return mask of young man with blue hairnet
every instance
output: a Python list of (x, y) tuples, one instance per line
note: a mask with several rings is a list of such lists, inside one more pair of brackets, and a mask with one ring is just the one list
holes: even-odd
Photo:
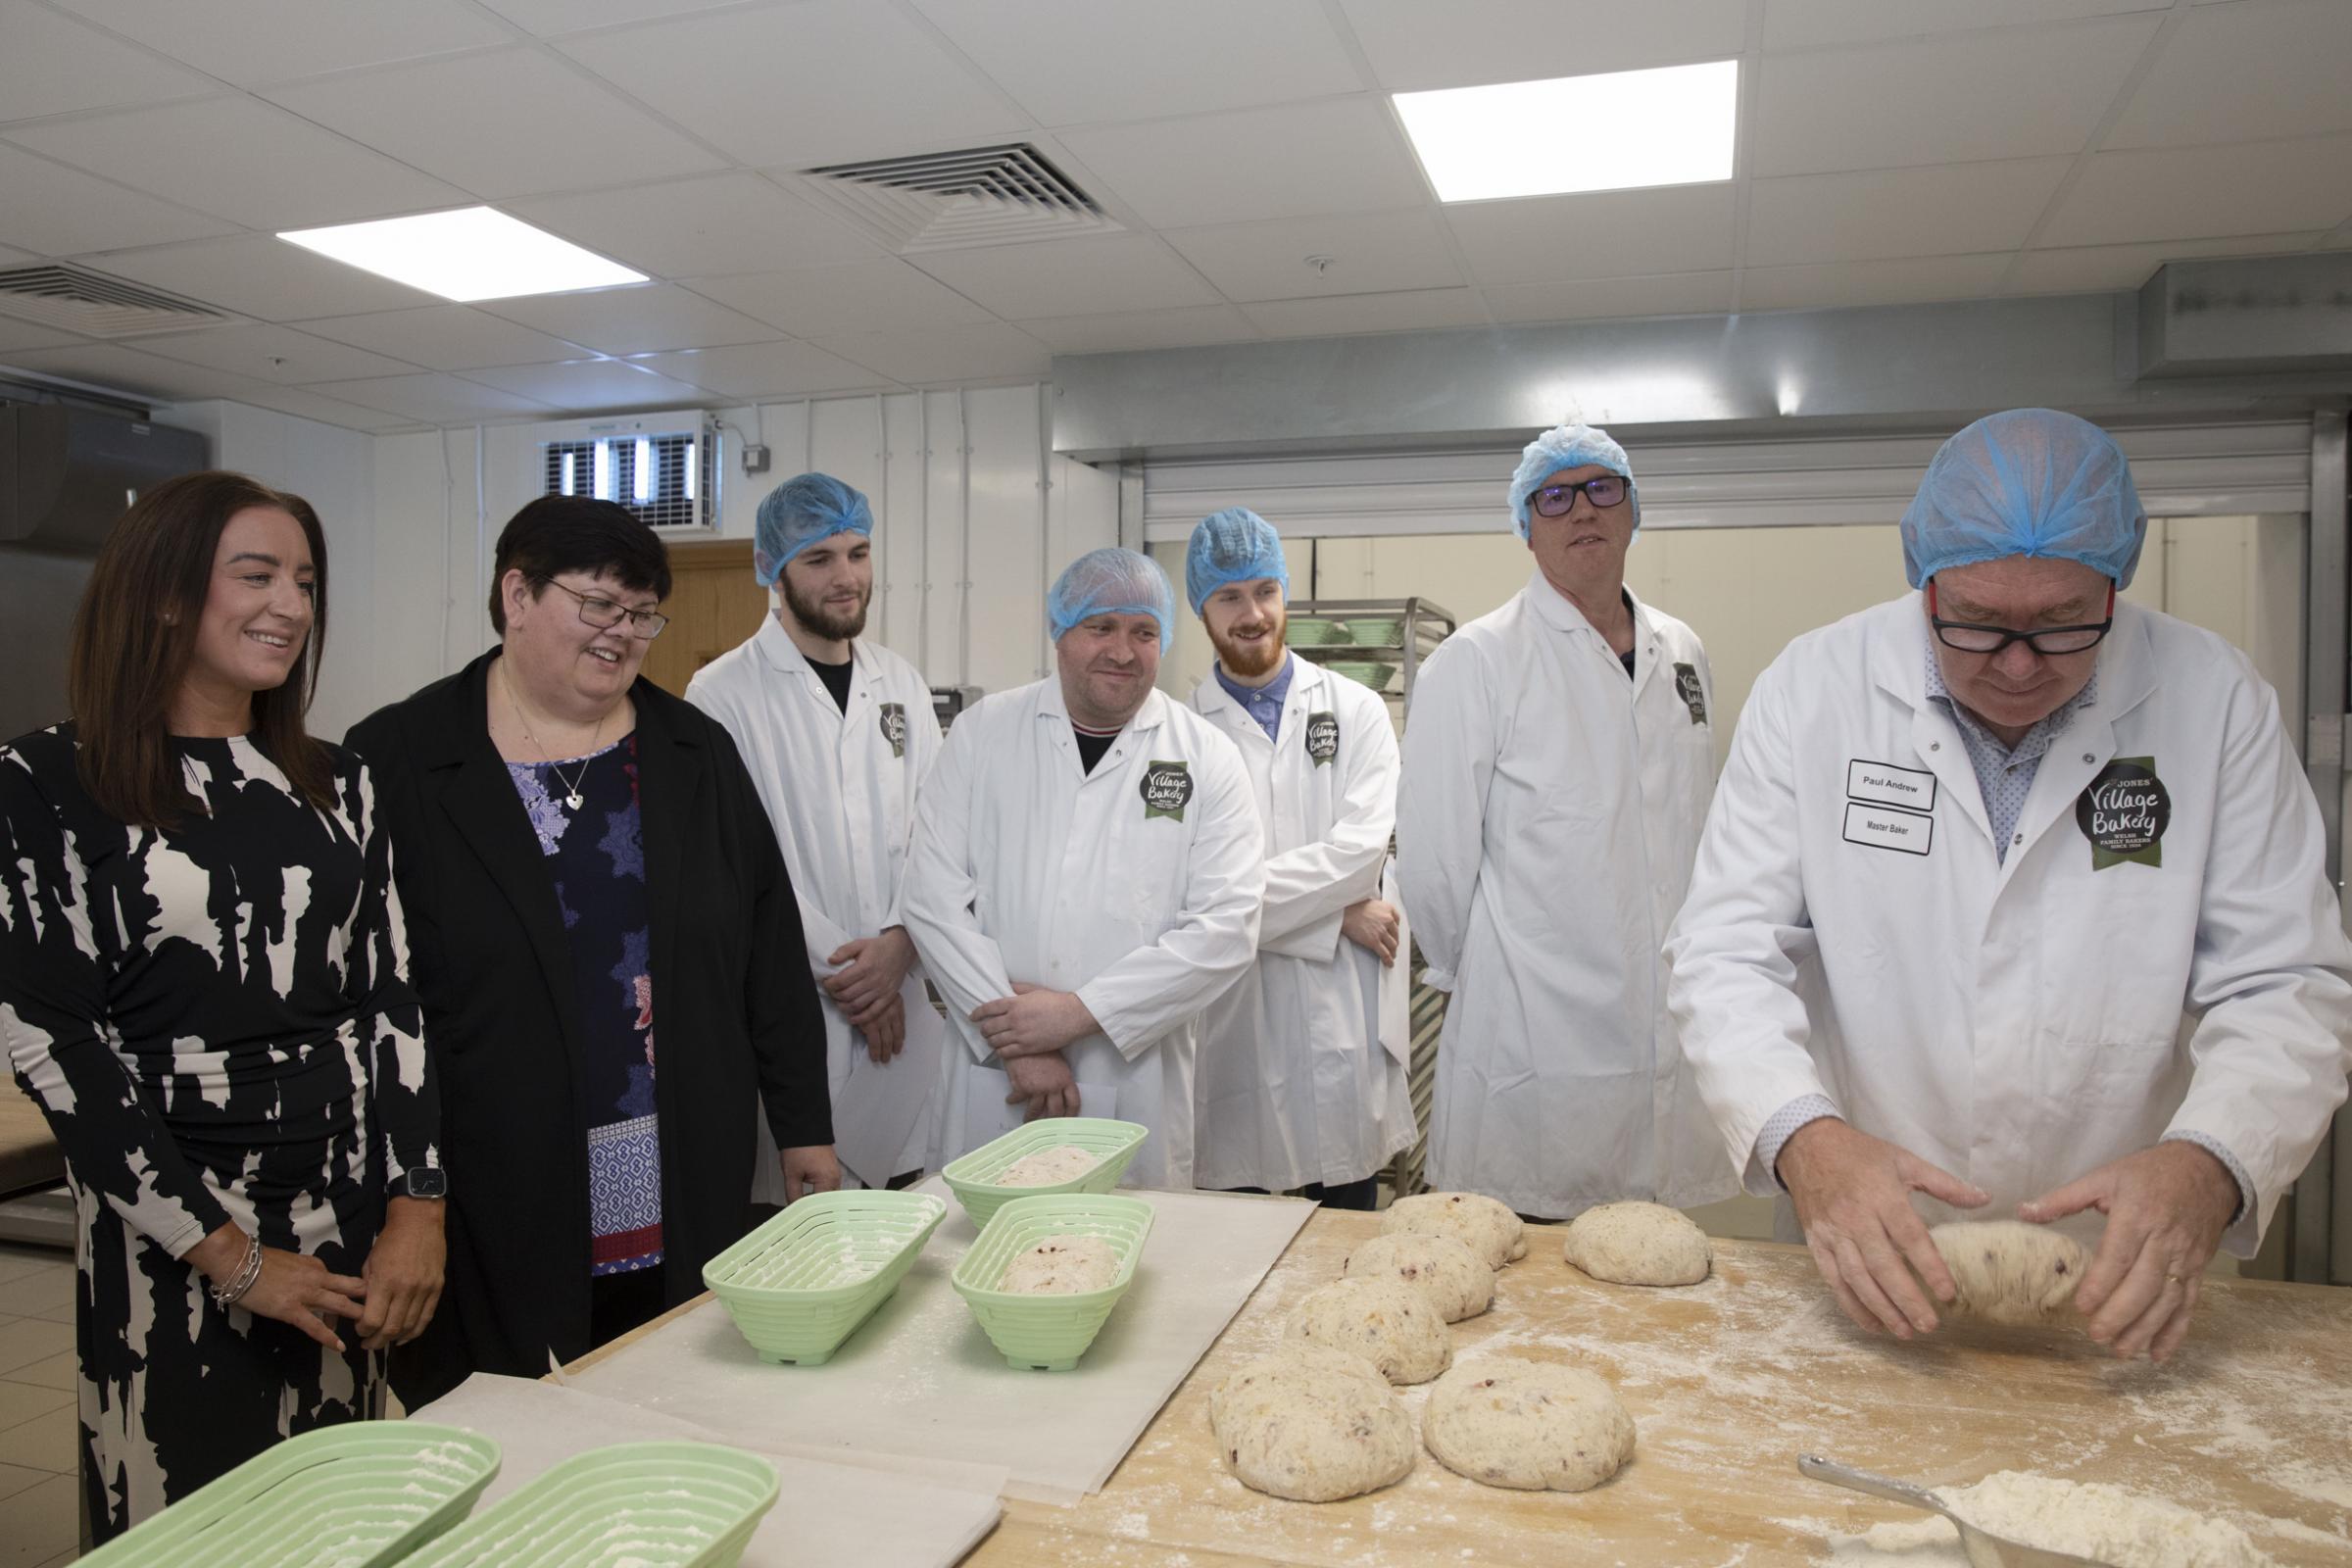
[(1080, 1114), (1138, 1122), (1151, 1131), (1122, 1179), (1129, 1185), (1180, 1189), (1194, 1185), (1194, 1072), (1201, 1011), (1245, 973), (1254, 956), (1265, 871), (1258, 818), (1239, 753), (1212, 725), (1153, 687), (1172, 625), (1173, 593), (1157, 565), (1135, 552), (1105, 548), (1078, 558), (1052, 586), (1047, 607), (1056, 671), (1040, 682), (987, 697), (957, 717), (922, 799), (905, 901), (907, 927), (946, 1003), (956, 1041), (947, 1049), (939, 1152), (944, 1162), (1032, 1118)]
[(1714, 778), (1713, 692), (1705, 650), (1688, 625), (1634, 597), (1623, 581), (1627, 553), (1640, 524), (1640, 496), (1624, 449), (1604, 431), (1579, 423), (1549, 429), (1527, 447), (1509, 487), (1510, 514), (1535, 562), (1529, 584), (1502, 608), (1464, 626), (1434, 652), (1411, 694), (1396, 832), (1403, 897), (1434, 986), (1452, 992), (1439, 1049), (1429, 1168), (1433, 1186), (1483, 1192), (1529, 1215), (1557, 1219), (1617, 1199), (1695, 1205), (1733, 1194), (1737, 1184), (1685, 1063), (1667, 1008), (1661, 945), (1687, 883)]
[(1398, 763), (1398, 748), (1385, 700), (1362, 684), (1293, 655), (1286, 646), (1288, 569), (1279, 533), (1254, 512), (1235, 507), (1207, 516), (1194, 529), (1187, 551), (1187, 595), (1215, 648), (1216, 663), (1194, 692), (1193, 707), (1231, 739), (1243, 758), (1266, 836), (1266, 882), (1256, 960), (1241, 981), (1207, 1009), (1199, 1073), (1197, 1185), (1220, 1190), (1304, 1191), (1330, 1206), (1370, 1211), (1376, 1204), (1376, 1172), (1418, 1137), (1405, 1072), (1409, 1049), (1408, 943), (1388, 870)]
[[(805, 472), (771, 490), (759, 508), (754, 564), (759, 582), (775, 590), (774, 610), (751, 638), (694, 674), (685, 696), (719, 721), (736, 741), (771, 819), (798, 896), (808, 962), (820, 985), (838, 1158), (857, 1185), (903, 1185), (921, 1173), (936, 1138), (936, 1091), (946, 1031), (926, 996), (901, 907), (902, 884), (919, 789), (940, 748), (940, 732), (926, 681), (908, 662), (863, 636), (873, 588), (872, 513), (864, 495), (831, 475)], [(774, 1158), (764, 1158), (755, 1182), (755, 1200), (782, 1204)]]
[(1674, 1004), (1702, 1090), (1752, 1191), (1786, 1193), (1784, 1227), (1800, 1226), (1823, 1276), (1850, 1319), (1903, 1338), (1933, 1330), (1954, 1289), (1911, 1195), (1937, 1220), (1972, 1215), (2102, 1231), (2073, 1298), (2092, 1337), (2122, 1356), (2169, 1357), (2186, 1336), (2202, 1272), (2219, 1246), (2249, 1257), (2281, 1193), (2301, 1170), (2345, 1096), (2352, 958), (2325, 863), (2323, 826), (2270, 689), (2243, 656), (2214, 635), (2116, 599), (2132, 578), (2147, 524), (2123, 453), (2103, 430), (2061, 412), (2023, 409), (1979, 419), (1938, 451), (1900, 525), (1912, 593), (1794, 641), (1758, 680), (1740, 721), (1671, 948)]

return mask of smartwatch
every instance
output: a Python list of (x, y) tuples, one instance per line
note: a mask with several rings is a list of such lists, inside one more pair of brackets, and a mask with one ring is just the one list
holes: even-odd
[(444, 1200), (449, 1192), (446, 1172), (438, 1166), (411, 1167), (387, 1185), (388, 1197), (423, 1200)]

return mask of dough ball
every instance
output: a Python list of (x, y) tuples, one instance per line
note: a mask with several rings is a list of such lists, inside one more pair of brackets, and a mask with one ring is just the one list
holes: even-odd
[(1289, 1319), (1285, 1337), (1357, 1354), (1372, 1362), (1389, 1383), (1403, 1385), (1425, 1383), (1445, 1370), (1451, 1360), (1450, 1337), (1429, 1295), (1401, 1281), (1368, 1276), (1342, 1279), (1317, 1290), (1302, 1300)]
[(1930, 1235), (1951, 1273), (1959, 1295), (1950, 1309), (1961, 1315), (2001, 1325), (2029, 1326), (2060, 1324), (2073, 1317), (2072, 1298), (2088, 1261), (2084, 1250), (2070, 1237), (2049, 1228), (2015, 1221), (1956, 1222), (1932, 1228)]
[(1401, 1479), (1413, 1467), (1415, 1447), (1411, 1419), (1377, 1369), (1360, 1356), (1294, 1339), (1274, 1354), (1246, 1365), (1225, 1379), (1209, 1396), (1210, 1418), (1221, 1455), (1244, 1485), (1272, 1495), (1303, 1501), (1329, 1501), (1374, 1491)]
[(1524, 1490), (1585, 1491), (1610, 1478), (1632, 1457), (1636, 1426), (1608, 1383), (1592, 1372), (1550, 1363), (1496, 1357), (1457, 1365), (1432, 1387), (1424, 1416), (1424, 1439), (1431, 1453), (1454, 1472), (1487, 1485)]
[(1093, 1235), (1055, 1235), (1043, 1238), (1011, 1257), (996, 1288), (1004, 1293), (1034, 1295), (1078, 1294), (1107, 1289), (1115, 1282), (1119, 1266), (1118, 1254), (1106, 1240)]
[(1619, 1284), (1661, 1287), (1693, 1285), (1705, 1279), (1711, 1267), (1711, 1245), (1701, 1229), (1679, 1209), (1647, 1201), (1626, 1201), (1600, 1205), (1581, 1213), (1566, 1228), (1562, 1251), (1566, 1261), (1594, 1279)]
[(1101, 1156), (1091, 1151), (1075, 1146), (1063, 1145), (1033, 1152), (1013, 1161), (995, 1180), (993, 1185), (1004, 1187), (1041, 1187), (1073, 1181), (1085, 1175), (1100, 1163)]
[(1492, 1270), (1526, 1255), (1525, 1223), (1501, 1201), (1479, 1194), (1459, 1192), (1434, 1192), (1398, 1199), (1383, 1213), (1383, 1234), (1416, 1233), (1450, 1236), (1466, 1245)]
[(1443, 1318), (1449, 1323), (1485, 1312), (1493, 1300), (1494, 1274), (1465, 1244), (1449, 1236), (1404, 1232), (1378, 1237), (1358, 1247), (1343, 1265), (1344, 1274), (1356, 1277), (1395, 1277), (1425, 1292)]

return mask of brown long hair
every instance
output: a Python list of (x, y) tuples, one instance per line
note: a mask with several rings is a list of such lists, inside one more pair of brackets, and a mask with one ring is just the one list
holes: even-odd
[(304, 719), (315, 690), (326, 631), (327, 561), (322, 528), (310, 503), (234, 472), (206, 471), (175, 477), (141, 495), (108, 534), (76, 611), (71, 635), (67, 692), (78, 742), (77, 769), (84, 789), (103, 812), (131, 826), (166, 828), (202, 808), (185, 786), (180, 761), (169, 743), (169, 711), (191, 661), (221, 534), (232, 516), (251, 508), (281, 510), (294, 516), (305, 533), (315, 568), (314, 617), (302, 655), (282, 687), (254, 692), (252, 740), (306, 801), (323, 810), (334, 807), (332, 768), (327, 750), (307, 734)]

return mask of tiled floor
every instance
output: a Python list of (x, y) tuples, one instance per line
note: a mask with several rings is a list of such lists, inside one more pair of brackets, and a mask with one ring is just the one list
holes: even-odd
[(67, 1254), (0, 1244), (0, 1568), (39, 1568), (75, 1561), (78, 1528), (73, 1339), (73, 1267)]

